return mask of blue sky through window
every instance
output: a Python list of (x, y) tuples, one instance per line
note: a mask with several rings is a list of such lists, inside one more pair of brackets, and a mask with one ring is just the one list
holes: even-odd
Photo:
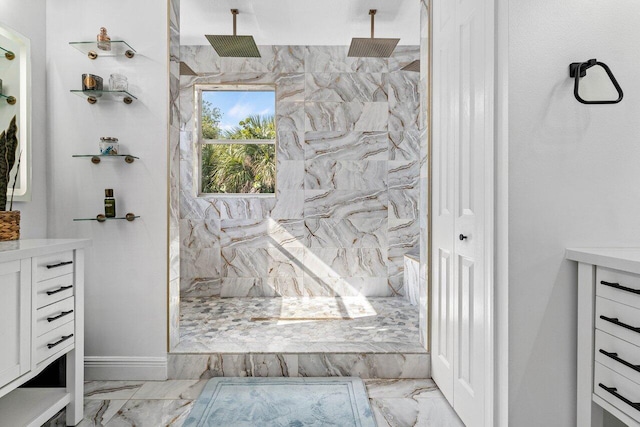
[(219, 108), (222, 114), (220, 128), (227, 130), (238, 126), (239, 122), (251, 115), (275, 115), (275, 91), (203, 91), (202, 94), (203, 101), (209, 101), (213, 107)]

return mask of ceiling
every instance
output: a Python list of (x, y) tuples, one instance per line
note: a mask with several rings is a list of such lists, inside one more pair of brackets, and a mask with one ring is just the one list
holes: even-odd
[(369, 9), (377, 9), (375, 24), (375, 37), (400, 38), (399, 45), (419, 45), (420, 21), (420, 2), (416, 0), (180, 0), (181, 31), (181, 45), (208, 45), (204, 34), (233, 34), (231, 8), (239, 9), (237, 28), (238, 35), (253, 35), (257, 45), (349, 45), (352, 37), (370, 37), (370, 18), (368, 14)]

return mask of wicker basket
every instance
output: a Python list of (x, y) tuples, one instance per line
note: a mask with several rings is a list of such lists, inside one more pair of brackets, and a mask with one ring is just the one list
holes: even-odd
[(18, 240), (20, 236), (20, 211), (0, 211), (0, 241)]

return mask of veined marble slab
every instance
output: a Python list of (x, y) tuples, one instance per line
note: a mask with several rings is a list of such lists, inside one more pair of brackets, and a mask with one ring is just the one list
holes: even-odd
[(304, 150), (306, 160), (332, 159), (349, 160), (386, 160), (388, 147), (388, 132), (373, 132), (306, 132)]
[(276, 149), (277, 149), (277, 158), (280, 160), (304, 160), (304, 131), (285, 131), (278, 129)]
[(389, 160), (397, 160), (401, 161), (404, 160), (413, 161), (421, 159), (420, 144), (420, 132), (416, 130), (409, 131), (401, 131), (389, 132)]
[(426, 283), (422, 283), (420, 279), (420, 260), (405, 255), (404, 260), (404, 294), (408, 301), (413, 305), (419, 305), (420, 287), (422, 285), (426, 287)]
[(196, 248), (208, 248), (219, 247), (220, 231), (220, 221), (212, 219), (183, 219), (179, 221), (180, 225), (180, 234), (181, 244), (183, 247)]
[(387, 89), (387, 84), (383, 80), (383, 75), (379, 73), (307, 73), (306, 78), (305, 101), (310, 102), (349, 102), (353, 101), (372, 102), (385, 102), (388, 100)]
[(419, 73), (411, 72), (396, 72), (383, 74), (382, 81), (386, 87), (389, 95), (390, 102), (394, 104), (408, 102), (419, 103), (421, 99), (419, 87), (420, 75)]
[(193, 405), (193, 401), (189, 400), (129, 400), (125, 404), (111, 419), (108, 426), (125, 427), (133, 427), (145, 425), (177, 427), (183, 425)]
[(305, 226), (307, 233), (305, 237), (305, 247), (350, 248), (355, 248), (359, 247), (370, 248), (388, 248), (387, 219), (357, 219), (352, 219), (339, 220), (329, 219), (308, 219), (304, 221)]
[(277, 127), (278, 131), (305, 131), (305, 102), (280, 102), (276, 113)]
[(368, 160), (362, 161), (340, 160), (325, 160), (310, 160), (304, 163), (304, 186), (305, 190), (327, 189), (348, 190), (360, 190), (383, 189), (387, 189), (387, 161), (382, 161)]
[(291, 73), (289, 74), (283, 74), (278, 77), (275, 82), (277, 88), (276, 95), (276, 102), (300, 102), (305, 100), (305, 73)]
[(389, 190), (389, 218), (394, 219), (415, 219), (419, 217), (419, 208), (418, 204), (419, 202), (420, 188), (412, 188), (414, 189)]
[[(304, 106), (306, 119), (305, 126), (305, 131), (387, 131), (388, 127), (388, 121), (390, 117), (388, 102), (363, 102), (353, 101), (351, 102), (305, 102)], [(404, 111), (399, 106), (397, 115)], [(394, 130), (403, 130), (396, 128), (399, 126), (395, 126)]]
[(221, 246), (228, 249), (235, 248), (258, 248), (281, 247), (302, 247), (305, 234), (304, 229), (304, 222), (301, 220), (283, 220), (266, 219), (262, 220), (221, 220)]
[(217, 297), (221, 295), (221, 278), (194, 278), (189, 285), (189, 283), (184, 283), (184, 288), (180, 290), (180, 297)]
[(277, 202), (274, 196), (266, 194), (265, 197), (253, 197), (249, 196), (243, 197), (222, 197), (215, 199), (215, 205), (221, 219), (264, 219), (269, 217), (271, 211)]
[(294, 376), (313, 377), (356, 376), (362, 378), (430, 378), (430, 357), (427, 353), (393, 354), (351, 353), (287, 354), (172, 354), (168, 355), (169, 379), (204, 379), (216, 377), (236, 377), (241, 376), (274, 377)]
[(317, 277), (383, 277), (387, 274), (386, 255), (386, 249), (376, 248), (305, 248), (304, 259), (304, 270), (306, 275)]
[(291, 160), (284, 160), (278, 159), (276, 168), (277, 178), (277, 189), (282, 196), (282, 190), (304, 190), (305, 176), (305, 162), (298, 160), (295, 161)]
[(353, 219), (375, 219), (388, 217), (388, 192), (381, 190), (362, 190), (358, 191), (340, 190), (306, 190), (304, 210), (305, 218), (314, 219), (332, 219), (336, 220)]
[(379, 427), (401, 427), (424, 426), (453, 427), (463, 427), (465, 426), (440, 392), (441, 397), (437, 398), (405, 399), (407, 398), (384, 398), (372, 399), (372, 406)]
[(389, 101), (388, 130), (391, 131), (401, 131), (420, 130), (419, 121), (420, 115), (419, 110), (420, 106), (420, 102), (406, 102), (408, 101), (397, 102)]
[(419, 178), (419, 171), (420, 165), (418, 161), (388, 161), (388, 170), (389, 190), (402, 190), (418, 188)]

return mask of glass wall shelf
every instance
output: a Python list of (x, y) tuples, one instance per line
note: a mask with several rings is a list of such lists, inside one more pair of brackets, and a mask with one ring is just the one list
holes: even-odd
[(128, 58), (134, 58), (136, 51), (127, 42), (120, 40), (111, 40), (111, 50), (108, 51), (99, 49), (97, 41), (83, 42), (69, 42), (70, 45), (93, 60), (101, 56), (124, 56)]
[(123, 217), (107, 217), (103, 214), (99, 214), (94, 218), (77, 218), (72, 221), (96, 221), (101, 223), (104, 222), (114, 220), (126, 220), (130, 222), (136, 219), (141, 217), (132, 213), (128, 213)]
[(121, 101), (127, 104), (131, 104), (133, 100), (137, 100), (137, 97), (136, 97), (127, 91), (116, 91), (104, 90), (100, 91), (96, 90), (71, 90), (71, 92), (77, 95), (82, 97), (86, 97), (87, 101), (91, 104), (95, 104), (99, 101)]
[(124, 158), (125, 163), (133, 163), (135, 159), (139, 159), (139, 157), (128, 155), (121, 154), (115, 155), (111, 154), (107, 155), (99, 154), (101, 155), (93, 154), (78, 154), (71, 157), (80, 158), (90, 158), (92, 163), (96, 164), (100, 163), (102, 158)]
[(15, 55), (14, 52), (8, 50), (0, 46), (0, 53), (4, 53), (4, 57), (8, 60), (11, 60), (15, 59)]
[(16, 99), (15, 97), (7, 95), (0, 94), (0, 99), (4, 99), (9, 105), (15, 105), (17, 100)]

